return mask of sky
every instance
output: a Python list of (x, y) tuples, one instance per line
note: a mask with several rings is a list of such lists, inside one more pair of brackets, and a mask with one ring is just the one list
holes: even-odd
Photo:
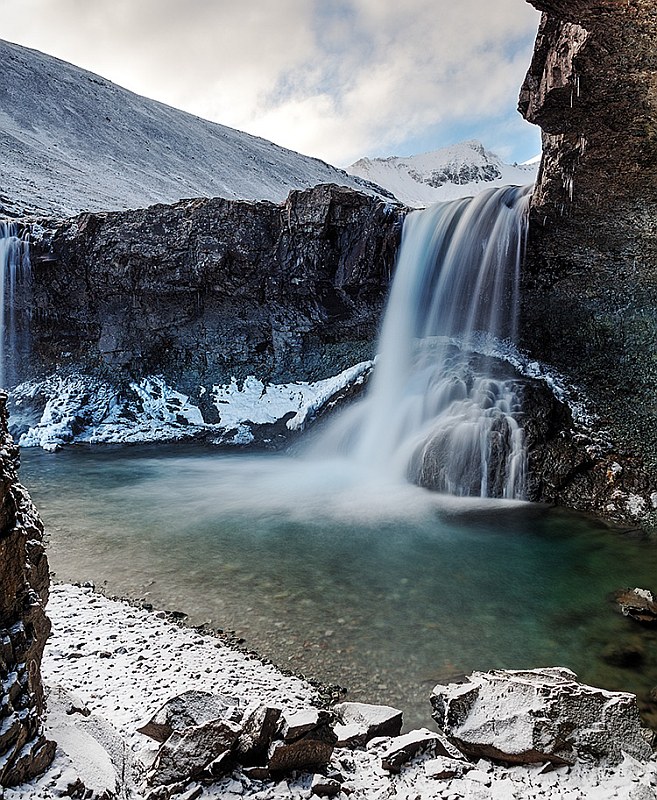
[(516, 110), (519, 89), (529, 64), (540, 15), (524, 0), (0, 0), (0, 37), (39, 50), (99, 74), (131, 90), (217, 122), (267, 138), (283, 146), (345, 167), (362, 156), (414, 155), (468, 139), (477, 139), (509, 162), (526, 160), (540, 152), (540, 132), (522, 119)]

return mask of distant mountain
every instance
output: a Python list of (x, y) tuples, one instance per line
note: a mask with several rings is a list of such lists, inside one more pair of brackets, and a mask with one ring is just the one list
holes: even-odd
[(366, 186), (362, 180), (319, 160), (290, 151), (269, 141), (208, 121), (135, 94), (96, 75), (39, 52), (0, 40), (0, 214), (17, 216), (28, 212), (67, 215), (83, 211), (125, 209), (201, 196), (282, 201), (293, 188), (305, 188), (322, 183), (335, 183), (378, 194), (377, 187)]
[(506, 185), (523, 185), (533, 183), (537, 174), (539, 158), (523, 164), (508, 165), (477, 141), (468, 141), (431, 152), (408, 157), (363, 158), (346, 169), (351, 174), (373, 182), (389, 190), (401, 201), (409, 206), (420, 207), (439, 201), (474, 195), (488, 188)]

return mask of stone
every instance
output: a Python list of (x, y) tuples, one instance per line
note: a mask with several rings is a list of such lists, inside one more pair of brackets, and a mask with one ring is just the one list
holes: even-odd
[(239, 701), (234, 698), (196, 690), (188, 690), (165, 702), (145, 725), (141, 726), (137, 731), (159, 742), (165, 742), (174, 731), (182, 731), (190, 727), (198, 726), (219, 718), (223, 718), (236, 722), (240, 720)]
[(325, 727), (329, 725), (333, 722), (333, 715), (329, 712), (324, 710), (313, 708), (309, 708), (297, 712), (287, 713), (283, 716), (283, 720), (281, 728), (281, 736), (287, 742), (292, 742), (309, 733), (319, 728)]
[(461, 751), (472, 758), (483, 758), (518, 764), (541, 762), (572, 765), (578, 761), (612, 766), (622, 761), (624, 751), (638, 760), (645, 761), (653, 754), (645, 731), (641, 728), (636, 697), (627, 693), (611, 692), (581, 684), (574, 673), (564, 668), (556, 667), (523, 671), (503, 670), (473, 673), (464, 684), (437, 685), (432, 693), (433, 716), (438, 725)]
[(330, 760), (337, 738), (331, 726), (333, 715), (323, 710), (310, 709), (286, 715), (281, 730), (282, 740), (274, 741), (270, 746), (268, 754), (268, 768), (272, 773), (287, 772), (294, 770), (305, 770), (324, 767)]
[(645, 651), (641, 642), (612, 642), (604, 648), (601, 654), (602, 659), (605, 663), (623, 668), (636, 668), (640, 666), (644, 660), (645, 656)]
[(469, 771), (473, 769), (473, 765), (463, 760), (440, 756), (424, 762), (424, 770), (427, 777), (438, 780), (450, 780), (454, 778), (461, 778)]
[(620, 590), (616, 593), (615, 598), (623, 615), (627, 616), (645, 625), (657, 625), (657, 600), (651, 591), (639, 588), (629, 589)]
[(456, 760), (463, 760), (463, 755), (443, 734), (422, 728), (392, 739), (382, 752), (381, 759), (382, 768), (393, 773), (399, 773), (402, 766), (419, 754), (430, 754), (434, 756), (442, 756)]
[(260, 705), (249, 712), (245, 713), (242, 723), (242, 731), (238, 739), (235, 750), (240, 763), (244, 765), (260, 765), (265, 764), (269, 748), (277, 732), (281, 716), (281, 709), (264, 705)]
[(337, 747), (361, 747), (375, 737), (386, 736), (396, 736), (400, 734), (403, 722), (403, 715), (401, 711), (389, 706), (349, 702), (345, 702), (333, 706), (333, 712), (339, 722), (333, 727), (338, 738)]
[(217, 719), (201, 725), (189, 728), (182, 732), (174, 732), (160, 747), (148, 777), (149, 785), (167, 784), (185, 780), (193, 780), (201, 777), (208, 766), (223, 754), (232, 749), (241, 731), (238, 725), (228, 720)]
[(320, 774), (315, 774), (312, 779), (311, 786), (311, 790), (312, 794), (322, 797), (332, 797), (338, 795), (342, 789), (342, 785), (340, 781)]

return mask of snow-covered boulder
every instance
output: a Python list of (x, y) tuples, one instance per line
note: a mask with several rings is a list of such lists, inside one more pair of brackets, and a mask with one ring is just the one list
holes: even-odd
[(522, 671), (497, 670), (485, 673), (476, 672), (463, 684), (436, 685), (432, 693), (433, 716), (439, 726), (460, 750), (475, 758), (490, 758), (513, 763), (552, 762), (556, 764), (572, 764), (579, 760), (607, 764), (621, 763), (624, 752), (640, 761), (647, 761), (653, 753), (647, 730), (642, 729), (635, 696), (627, 693), (611, 692), (581, 684), (573, 672), (564, 668), (556, 667)]
[(375, 737), (386, 736), (398, 736), (401, 731), (403, 720), (402, 711), (385, 705), (376, 705), (353, 702), (344, 702), (334, 706), (333, 710), (338, 721), (334, 728), (338, 738), (337, 747), (361, 747)]

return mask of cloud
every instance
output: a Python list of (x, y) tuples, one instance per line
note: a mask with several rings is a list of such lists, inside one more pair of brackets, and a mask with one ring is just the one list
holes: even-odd
[(499, 127), (503, 118), (513, 118), (519, 86), (529, 63), (538, 14), (523, 0), (365, 0), (187, 0), (25, 0), (0, 0), (4, 38), (37, 48), (101, 74), (130, 89), (222, 123), (264, 136), (285, 146), (343, 165), (363, 155), (397, 152), (424, 131), (489, 120)]

